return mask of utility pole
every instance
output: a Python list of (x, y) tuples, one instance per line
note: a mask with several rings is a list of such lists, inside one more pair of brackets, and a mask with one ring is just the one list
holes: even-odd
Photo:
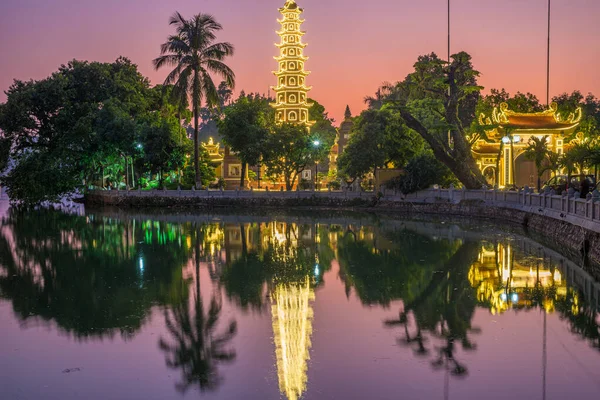
[(550, 46), (551, 12), (551, 0), (548, 0), (548, 22), (547, 55), (547, 104), (549, 107), (550, 101), (550, 96), (549, 92), (550, 88)]
[(451, 25), (450, 14), (451, 10), (450, 5), (451, 7), (450, 0), (448, 0), (448, 47), (447, 51), (448, 49), (447, 55), (448, 53), (448, 61), (450, 64), (450, 60), (451, 36)]
[[(447, 13), (448, 23), (447, 25), (448, 29), (448, 33), (447, 40), (448, 38), (447, 49), (447, 54), (448, 68), (450, 67), (451, 59), (450, 61), (451, 55), (451, 5), (450, 0), (448, 0), (448, 8)], [(450, 148), (453, 148), (452, 130), (448, 130), (448, 143)], [(448, 89), (448, 99), (450, 99), (451, 93), (451, 89), (449, 84)]]

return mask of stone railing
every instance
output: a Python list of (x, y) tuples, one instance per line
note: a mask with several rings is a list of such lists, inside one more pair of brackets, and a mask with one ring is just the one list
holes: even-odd
[(390, 196), (396, 200), (402, 197), (403, 201), (425, 203), (445, 202), (458, 203), (469, 201), (479, 201), (486, 204), (517, 209), (538, 214), (543, 214), (547, 216), (577, 224), (600, 233), (600, 197), (597, 192), (585, 199), (578, 198), (572, 195), (537, 194), (526, 190), (516, 191), (483, 190), (430, 189), (404, 196)]

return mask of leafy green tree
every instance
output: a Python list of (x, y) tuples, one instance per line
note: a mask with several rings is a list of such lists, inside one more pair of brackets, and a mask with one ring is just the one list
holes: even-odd
[(582, 120), (576, 132), (582, 132), (585, 138), (592, 141), (600, 139), (600, 100), (591, 93), (585, 96), (579, 91), (574, 91), (572, 94), (564, 93), (553, 98), (552, 101), (558, 103), (558, 111), (563, 118), (565, 118), (576, 111), (577, 108), (581, 107), (583, 113)]
[(286, 186), (286, 190), (290, 191), (294, 186), (300, 173), (315, 159), (315, 148), (309, 135), (305, 127), (297, 124), (284, 123), (273, 128), (273, 132), (268, 135), (264, 147), (264, 162), (270, 175), (283, 177)]
[(319, 145), (315, 150), (315, 161), (323, 164), (323, 170), (327, 170), (330, 151), (335, 141), (337, 134), (337, 129), (333, 126), (334, 120), (329, 117), (324, 106), (317, 101), (309, 97), (308, 102), (313, 104), (309, 109), (309, 119), (316, 122), (310, 129), (313, 142), (318, 141)]
[(541, 188), (541, 178), (544, 172), (544, 168), (543, 166), (544, 162), (547, 158), (550, 152), (548, 145), (549, 136), (547, 135), (541, 138), (535, 137), (531, 137), (527, 147), (524, 152), (525, 157), (529, 160), (534, 161), (536, 167), (538, 178), (537, 187), (538, 193)]
[(466, 188), (479, 190), (486, 182), (471, 153), (472, 140), (470, 127), (475, 117), (475, 111), (482, 87), (476, 83), (480, 73), (473, 68), (470, 55), (462, 52), (452, 56), (452, 60), (449, 64), (433, 53), (419, 58), (414, 66), (415, 71), (407, 76), (405, 80), (389, 88), (389, 93), (386, 97), (386, 102), (391, 103), (398, 109), (406, 125), (418, 133), (428, 143), (436, 157), (450, 169)]
[(180, 139), (179, 126), (175, 121), (170, 121), (154, 116), (146, 121), (140, 128), (140, 146), (143, 150), (143, 156), (141, 160), (145, 167), (150, 173), (159, 175), (159, 183), (162, 188), (164, 181), (164, 172), (172, 170), (178, 170), (184, 166), (186, 151), (186, 145), (178, 143)]
[(572, 173), (578, 172), (582, 182), (585, 178), (584, 171), (588, 165), (590, 158), (592, 155), (592, 151), (588, 143), (578, 143), (573, 146), (563, 155), (561, 165), (567, 170), (568, 178), (568, 183), (570, 184)]
[(241, 96), (232, 104), (224, 109), (224, 118), (218, 122), (219, 132), (223, 139), (224, 143), (237, 153), (237, 157), (242, 161), (242, 168), (240, 182), (240, 189), (245, 188), (245, 178), (248, 165), (254, 166), (260, 163), (264, 147), (269, 134), (270, 125), (274, 119), (273, 110), (269, 105), (269, 100), (262, 96)]
[(370, 172), (376, 173), (377, 168), (384, 168), (391, 164), (398, 168), (404, 167), (409, 160), (423, 150), (424, 144), (422, 139), (405, 125), (401, 116), (398, 112), (386, 106), (379, 110), (372, 109), (364, 111), (357, 119), (354, 125), (350, 141), (338, 161), (338, 166), (342, 173), (354, 179), (363, 177)]
[[(0, 164), (9, 165), (6, 157), (10, 157), (10, 167), (1, 179), (13, 201), (29, 204), (36, 204), (45, 201), (53, 201), (82, 187), (83, 183), (91, 182), (102, 160), (109, 158), (115, 159), (133, 146), (126, 147), (123, 140), (134, 132), (130, 119), (135, 120), (147, 112), (149, 105), (147, 99), (149, 82), (137, 71), (137, 67), (125, 58), (121, 58), (110, 64), (91, 62), (72, 61), (44, 80), (23, 82), (18, 80), (7, 90), (7, 101), (0, 109), (0, 129), (4, 132), (3, 137), (4, 158)], [(104, 127), (111, 124), (117, 131), (109, 133)]]
[(165, 85), (174, 85), (174, 93), (180, 98), (185, 93), (191, 97), (194, 120), (194, 149), (195, 183), (197, 188), (201, 186), (198, 131), (201, 104), (204, 99), (209, 108), (218, 105), (219, 99), (218, 90), (213, 81), (211, 73), (221, 76), (229, 88), (233, 88), (235, 84), (235, 74), (223, 61), (234, 54), (234, 46), (227, 42), (216, 42), (216, 33), (223, 28), (211, 15), (201, 14), (193, 16), (190, 20), (186, 20), (180, 13), (176, 12), (170, 19), (170, 24), (175, 26), (176, 34), (169, 37), (167, 42), (161, 46), (161, 55), (152, 62), (157, 70), (165, 66), (175, 67), (168, 75), (165, 81)]

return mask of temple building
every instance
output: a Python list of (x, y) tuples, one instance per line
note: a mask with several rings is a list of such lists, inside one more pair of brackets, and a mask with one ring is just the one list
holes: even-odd
[[(564, 141), (575, 132), (582, 118), (582, 112), (580, 108), (565, 119), (558, 112), (558, 107), (556, 103), (552, 103), (547, 111), (535, 113), (520, 113), (509, 110), (507, 103), (502, 103), (499, 108), (495, 108), (491, 116), (481, 115), (479, 119), (479, 125), (486, 127), (494, 127), (486, 132), (488, 138), (479, 140), (473, 145), (472, 152), (478, 165), (491, 186), (506, 187), (536, 187), (538, 174), (534, 162), (526, 159), (525, 151), (532, 137), (542, 138), (548, 135), (548, 146), (549, 150), (561, 155), (570, 146)], [(542, 178), (549, 179), (549, 172)]]
[(281, 30), (277, 32), (281, 39), (280, 43), (275, 45), (280, 49), (280, 55), (276, 57), (279, 67), (274, 73), (277, 78), (277, 86), (271, 87), (275, 92), (275, 101), (272, 105), (276, 111), (276, 121), (281, 123), (286, 122), (303, 124), (309, 127), (315, 123), (309, 119), (309, 110), (312, 104), (308, 102), (308, 93), (312, 87), (306, 86), (306, 77), (311, 73), (303, 68), (308, 58), (303, 53), (307, 44), (302, 43), (302, 37), (306, 34), (301, 30), (301, 26), (304, 21), (301, 17), (303, 9), (299, 7), (294, 0), (287, 0), (283, 7), (278, 10), (283, 16), (278, 21), (281, 25)]
[(337, 161), (339, 157), (343, 152), (350, 138), (350, 133), (354, 125), (352, 118), (352, 114), (350, 110), (349, 106), (347, 106), (344, 115), (344, 121), (340, 125), (335, 142), (330, 152), (329, 159), (329, 170), (337, 171)]

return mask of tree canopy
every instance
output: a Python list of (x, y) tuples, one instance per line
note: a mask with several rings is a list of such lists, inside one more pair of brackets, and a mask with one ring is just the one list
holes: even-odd
[(0, 148), (0, 165), (5, 167), (0, 182), (5, 185), (12, 200), (26, 204), (35, 204), (45, 201), (55, 201), (64, 196), (93, 185), (102, 187), (108, 184), (117, 185), (124, 179), (129, 187), (144, 175), (182, 167), (185, 162), (185, 151), (191, 146), (180, 125), (187, 115), (181, 103), (170, 96), (171, 86), (150, 88), (149, 82), (128, 59), (120, 58), (113, 63), (71, 61), (49, 77), (39, 81), (15, 81), (7, 92), (7, 103), (0, 105), (0, 128), (3, 132)]
[(352, 179), (361, 178), (379, 168), (384, 168), (390, 165), (401, 169), (417, 154), (424, 150), (424, 142), (415, 132), (407, 127), (399, 112), (391, 107), (385, 106), (380, 109), (370, 109), (363, 112), (355, 121), (351, 134), (351, 138), (343, 153), (338, 160), (338, 165), (341, 173)]

